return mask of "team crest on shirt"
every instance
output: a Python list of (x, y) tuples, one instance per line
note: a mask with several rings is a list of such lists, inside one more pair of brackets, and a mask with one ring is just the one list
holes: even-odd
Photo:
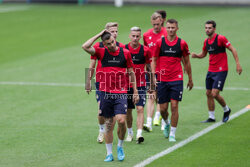
[(151, 38), (153, 37), (149, 36), (149, 40), (153, 39)]

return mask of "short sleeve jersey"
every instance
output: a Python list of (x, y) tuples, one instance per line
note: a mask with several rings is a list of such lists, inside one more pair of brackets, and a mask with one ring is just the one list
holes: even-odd
[[(226, 52), (222, 52), (222, 53), (213, 54), (209, 54), (209, 66), (208, 71), (211, 72), (215, 72), (228, 71), (228, 65), (227, 56)], [(212, 39), (206, 38), (204, 42), (203, 49), (204, 51), (208, 51), (207, 46), (207, 42), (210, 45), (217, 45), (218, 47), (227, 48), (231, 45), (231, 44), (224, 35), (219, 35), (215, 33)], [(213, 43), (217, 41), (217, 44), (215, 44)], [(214, 49), (209, 47), (210, 50)], [(216, 41), (216, 37), (218, 35), (217, 39)]]
[[(96, 53), (93, 56), (93, 58), (100, 60), (102, 64), (101, 71), (97, 72), (100, 77), (99, 76), (100, 81), (100, 85), (99, 90), (104, 92), (115, 93), (126, 93), (128, 87), (126, 77), (127, 68), (131, 68), (134, 66), (133, 65), (130, 53), (128, 50), (120, 47), (114, 52), (110, 52), (106, 47), (102, 48), (99, 47), (95, 48)], [(119, 65), (114, 65), (117, 64)]]
[[(181, 57), (189, 56), (190, 52), (187, 43), (183, 40), (177, 37), (171, 42), (165, 37), (161, 39), (160, 39), (156, 42), (156, 46), (155, 51), (153, 56), (158, 58), (157, 59), (157, 66), (159, 67), (160, 71), (158, 71), (157, 79), (158, 81), (169, 82), (181, 80), (183, 80), (183, 73), (181, 63)], [(165, 42), (167, 48), (166, 49), (168, 50), (161, 50), (163, 49), (162, 44), (163, 46), (163, 42)], [(179, 55), (174, 55), (177, 51), (175, 50), (179, 50)], [(167, 54), (164, 56), (160, 56), (160, 53)]]
[[(165, 27), (162, 27), (161, 31), (157, 34), (156, 35), (153, 31), (153, 28), (148, 30), (148, 31), (143, 34), (143, 37), (144, 45), (148, 47), (151, 53), (152, 56), (155, 49), (157, 39), (158, 40), (162, 38), (163, 37), (167, 36), (167, 32)], [(157, 66), (156, 69), (157, 72), (159, 70)]]
[[(151, 51), (150, 53), (149, 48), (140, 44), (139, 47), (138, 47), (135, 49), (131, 47), (130, 43), (126, 46), (128, 46), (128, 50), (130, 51), (133, 63), (133, 69), (135, 73), (136, 79), (136, 83), (137, 87), (139, 87), (146, 86), (145, 71), (145, 65), (151, 63)], [(144, 55), (139, 55), (142, 54)], [(131, 85), (130, 86), (131, 88)]]
[[(101, 62), (99, 59), (97, 65), (96, 70), (96, 74), (99, 74), (97, 73), (101, 70), (102, 64), (101, 66)], [(100, 47), (104, 47), (103, 43), (102, 42), (98, 42), (94, 44), (96, 45), (92, 46), (95, 48)], [(125, 45), (119, 42), (116, 42), (117, 46), (124, 48), (125, 48)], [(100, 77), (96, 75), (96, 82), (100, 82)], [(91, 55), (91, 59), (95, 59), (97, 58)]]

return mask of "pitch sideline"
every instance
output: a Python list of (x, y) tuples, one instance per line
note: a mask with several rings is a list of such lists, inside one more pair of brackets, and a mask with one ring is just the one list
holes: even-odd
[[(187, 144), (198, 138), (207, 133), (220, 126), (224, 124), (223, 122), (218, 122), (208, 127), (193, 135), (186, 139), (171, 147), (157, 154), (152, 156), (141, 162), (135, 165), (134, 167), (143, 167), (149, 164), (155, 160), (170, 153)], [(229, 121), (234, 119), (247, 112), (250, 110), (250, 105), (249, 105), (244, 108), (238, 111), (231, 116), (230, 117)]]

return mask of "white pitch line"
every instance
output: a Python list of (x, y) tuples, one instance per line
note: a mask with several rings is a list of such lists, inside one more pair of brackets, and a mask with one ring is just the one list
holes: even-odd
[(0, 13), (5, 13), (9, 12), (22, 11), (27, 10), (30, 8), (28, 7), (23, 7), (19, 6), (21, 7), (4, 7), (6, 8), (2, 7), (0, 9)]
[[(223, 122), (218, 122), (214, 124), (193, 135), (186, 139), (171, 147), (155, 155), (150, 157), (143, 161), (135, 165), (134, 167), (143, 167), (149, 164), (155, 160), (174, 151), (183, 146), (189, 143), (205, 134), (218, 127), (224, 124)], [(237, 117), (245, 113), (250, 110), (250, 108), (246, 108), (248, 107), (244, 108), (239, 111), (238, 111), (231, 116), (229, 121), (232, 120)]]

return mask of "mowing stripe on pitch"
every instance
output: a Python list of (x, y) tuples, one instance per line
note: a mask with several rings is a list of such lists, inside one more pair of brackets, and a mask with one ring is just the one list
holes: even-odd
[[(54, 86), (71, 87), (80, 87), (85, 86), (85, 84), (77, 83), (50, 83), (34, 82), (22, 82), (6, 81), (0, 81), (0, 85), (10, 85), (27, 86)], [(246, 91), (250, 91), (250, 88), (231, 87), (225, 87), (224, 90), (235, 90)], [(196, 85), (193, 89), (201, 90), (205, 90), (205, 87), (197, 86)]]
[(10, 85), (25, 86), (49, 86), (64, 87), (82, 87), (86, 84), (74, 83), (49, 83), (33, 82), (16, 82), (2, 81), (4, 82), (0, 82), (0, 85)]
[[(155, 160), (170, 153), (179, 148), (189, 143), (205, 134), (218, 127), (225, 123), (222, 122), (218, 122), (214, 124), (193, 135), (188, 138), (161, 152), (153, 156), (152, 156), (145, 160), (135, 165), (134, 167), (143, 167), (149, 164)], [(229, 121), (245, 113), (250, 110), (250, 105), (247, 106), (239, 111), (238, 111), (232, 115), (230, 117)]]

